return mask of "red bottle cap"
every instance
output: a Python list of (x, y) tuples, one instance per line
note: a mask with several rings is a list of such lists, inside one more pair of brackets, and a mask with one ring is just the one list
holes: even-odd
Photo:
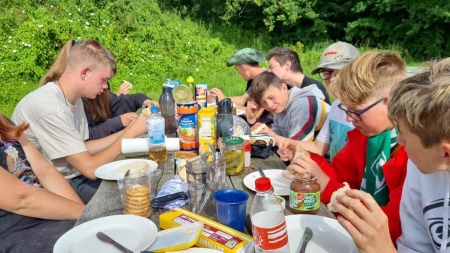
[(249, 144), (245, 146), (245, 151), (250, 151), (250, 153), (252, 149), (250, 144)]
[(260, 177), (255, 180), (255, 187), (257, 191), (266, 191), (271, 189), (271, 183), (270, 178), (266, 177)]

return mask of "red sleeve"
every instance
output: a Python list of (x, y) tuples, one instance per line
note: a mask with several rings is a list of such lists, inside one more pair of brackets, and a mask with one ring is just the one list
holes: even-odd
[(365, 166), (366, 152), (367, 138), (361, 134), (359, 130), (355, 129), (347, 133), (348, 135), (348, 141), (342, 150), (338, 152), (331, 163), (329, 163), (322, 157), (315, 154), (311, 154), (311, 157), (330, 178), (329, 182), (321, 194), (321, 201), (327, 204), (329, 204), (332, 193), (344, 186), (342, 182), (347, 182), (352, 189), (360, 189), (361, 180), (363, 176)]
[(407, 169), (407, 162), (408, 158), (406, 153), (403, 147), (401, 147), (397, 154), (386, 162), (386, 163), (383, 167), (383, 171), (390, 194), (389, 195), (389, 201), (386, 205), (381, 207), (384, 212), (388, 218), (389, 228), (392, 241), (396, 246), (396, 240), (402, 234), (401, 226), (399, 210), (404, 181), (405, 181)]

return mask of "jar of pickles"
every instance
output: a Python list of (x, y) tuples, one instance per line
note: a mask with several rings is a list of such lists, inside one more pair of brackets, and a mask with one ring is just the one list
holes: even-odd
[(224, 157), (225, 155), (226, 161), (226, 175), (239, 175), (244, 172), (245, 166), (245, 148), (243, 139), (239, 137), (231, 136), (227, 136), (222, 139), (222, 143), (220, 147), (221, 152)]

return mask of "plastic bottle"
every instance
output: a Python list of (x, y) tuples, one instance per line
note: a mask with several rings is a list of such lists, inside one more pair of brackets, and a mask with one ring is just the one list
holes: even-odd
[(271, 190), (271, 183), (269, 178), (265, 177), (256, 178), (255, 187), (257, 192), (253, 201), (250, 214), (252, 223), (253, 239), (256, 253), (274, 252), (281, 253), (289, 253), (288, 237), (285, 217), (283, 209), (277, 198)]
[(245, 166), (246, 168), (250, 167), (251, 163), (251, 149), (252, 151), (251, 145), (249, 142), (245, 147)]
[(217, 131), (218, 137), (222, 137), (231, 136), (233, 133), (233, 122), (232, 107), (232, 103), (230, 98), (225, 98), (218, 103), (217, 125), (216, 130), (217, 128)]
[(193, 96), (192, 98), (194, 101), (195, 97), (195, 89), (194, 78), (191, 76), (189, 76), (186, 80), (186, 86), (189, 87), (189, 88), (192, 92)]
[(151, 106), (151, 114), (146, 120), (148, 132), (149, 144), (149, 158), (157, 163), (161, 163), (165, 161), (167, 157), (167, 150), (165, 146), (165, 135), (164, 131), (165, 125), (165, 119), (158, 112), (158, 106)]
[(164, 117), (165, 121), (165, 133), (174, 133), (176, 130), (175, 109), (175, 101), (170, 90), (170, 86), (163, 86), (163, 91), (159, 99), (159, 103), (161, 107), (161, 115)]

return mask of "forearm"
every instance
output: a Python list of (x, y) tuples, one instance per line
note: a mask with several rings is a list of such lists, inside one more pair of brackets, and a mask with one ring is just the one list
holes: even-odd
[(83, 204), (82, 200), (79, 197), (70, 185), (62, 175), (57, 170), (53, 169), (49, 169), (37, 176), (41, 185), (47, 190), (53, 193), (75, 202)]
[(103, 138), (95, 140), (90, 140), (86, 141), (86, 145), (90, 154), (95, 155), (109, 147), (115, 142), (117, 141), (120, 136), (124, 133), (124, 130), (123, 130), (116, 133), (115, 133)]
[(324, 144), (326, 143), (321, 142), (316, 139), (313, 142), (309, 141), (301, 141), (301, 147), (310, 152), (312, 152), (320, 155), (323, 156), (327, 153), (329, 148), (329, 144)]
[(245, 94), (241, 96), (236, 96), (230, 97), (231, 101), (237, 106), (241, 106), (245, 108), (245, 104), (247, 103), (248, 99), (248, 95), (245, 95)]
[(15, 203), (9, 211), (20, 215), (44, 219), (58, 220), (71, 219), (78, 219), (85, 207), (83, 203), (76, 202), (63, 197), (44, 189), (29, 185), (25, 185), (28, 186), (24, 189), (23, 194), (16, 195)]

